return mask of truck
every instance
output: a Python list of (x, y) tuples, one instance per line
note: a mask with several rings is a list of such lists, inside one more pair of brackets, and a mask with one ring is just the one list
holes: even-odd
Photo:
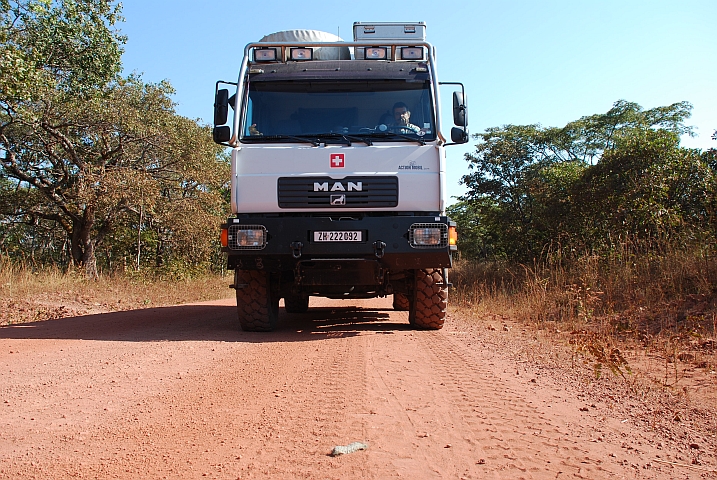
[[(307, 313), (310, 297), (353, 299), (393, 296), (393, 309), (407, 311), (409, 323), (416, 329), (438, 330), (444, 326), (448, 297), (448, 274), (457, 240), (455, 225), (446, 215), (446, 147), (468, 142), (466, 97), (463, 83), (437, 81), (435, 47), (426, 41), (426, 23), (355, 22), (351, 42), (330, 33), (312, 30), (293, 30), (274, 33), (245, 46), (237, 82), (217, 81), (215, 89), (213, 141), (231, 148), (231, 215), (221, 227), (221, 242), (229, 271), (233, 269), (239, 324), (244, 331), (272, 331), (277, 325), (281, 298), (287, 313)], [(452, 85), (452, 127), (449, 140), (442, 134), (440, 85)]]

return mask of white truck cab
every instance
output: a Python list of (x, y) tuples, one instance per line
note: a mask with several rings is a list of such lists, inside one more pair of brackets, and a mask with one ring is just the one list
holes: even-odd
[[(234, 269), (239, 321), (243, 330), (264, 331), (275, 328), (280, 297), (289, 313), (302, 313), (308, 309), (310, 295), (346, 299), (393, 295), (395, 308), (409, 311), (409, 322), (417, 328), (437, 329), (443, 326), (447, 302), (447, 274), (455, 244), (455, 226), (445, 215), (445, 146), (468, 142), (467, 121), (464, 90), (453, 92), (453, 123), (450, 143), (442, 133), (434, 47), (425, 41), (425, 23), (354, 23), (354, 42), (346, 42), (331, 34), (307, 29), (274, 33), (246, 46), (237, 83), (217, 82), (214, 122), (214, 140), (231, 148), (231, 216), (222, 227), (222, 243), (230, 269)], [(222, 85), (236, 86), (233, 96)], [(228, 115), (230, 107), (235, 112), (231, 122)]]

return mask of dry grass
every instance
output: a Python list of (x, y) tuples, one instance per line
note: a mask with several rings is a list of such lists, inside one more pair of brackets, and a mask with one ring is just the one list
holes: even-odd
[(148, 274), (125, 274), (103, 275), (97, 280), (89, 280), (79, 271), (64, 272), (55, 267), (47, 267), (40, 270), (35, 270), (0, 259), (0, 325), (44, 320), (69, 316), (196, 302), (224, 298), (232, 295), (228, 285), (232, 279), (218, 275), (209, 275), (183, 280), (158, 278)]
[(458, 262), (450, 275), (455, 287), (452, 292), (452, 303), (457, 309), (470, 311), (476, 320), (492, 330), (496, 321), (515, 322), (530, 332), (537, 343), (535, 355), (541, 357), (550, 352), (562, 351), (570, 357), (555, 356), (556, 367), (590, 374), (594, 380), (613, 372), (612, 379), (624, 380), (624, 388), (638, 405), (650, 405), (645, 411), (656, 417), (650, 421), (674, 438), (682, 428), (712, 439), (717, 433), (717, 264), (717, 260), (700, 248), (662, 257), (602, 258), (586, 256), (574, 262), (543, 262), (531, 266), (492, 262)]
[(654, 377), (667, 387), (677, 385), (687, 370), (694, 367), (710, 371), (717, 369), (717, 260), (706, 247), (679, 250), (667, 255), (628, 255), (624, 252), (606, 257), (587, 255), (570, 262), (560, 258), (528, 265), (513, 265), (503, 262), (458, 262), (451, 275), (455, 287), (452, 298), (453, 303), (481, 315), (500, 313), (521, 322), (557, 333), (568, 333), (575, 355), (593, 359), (598, 376), (604, 366), (619, 374), (629, 373), (629, 365), (623, 352), (642, 352), (641, 362), (648, 361)]

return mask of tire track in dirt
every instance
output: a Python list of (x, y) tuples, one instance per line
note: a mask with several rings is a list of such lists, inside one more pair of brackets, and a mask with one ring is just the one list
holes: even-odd
[[(265, 421), (260, 423), (260, 428), (274, 429), (276, 433), (276, 441), (266, 444), (261, 455), (256, 456), (245, 469), (243, 478), (316, 478), (317, 467), (331, 474), (328, 478), (361, 478), (366, 476), (361, 462), (343, 466), (335, 459), (327, 457), (333, 446), (364, 438), (364, 424), (356, 414), (356, 408), (361, 408), (365, 400), (363, 351), (356, 343), (360, 338), (348, 338), (341, 334), (329, 333), (303, 333), (307, 341), (299, 345), (303, 358), (284, 359), (289, 363), (303, 366), (297, 370), (286, 372), (281, 387), (274, 393), (281, 407), (268, 415)], [(271, 465), (267, 477), (256, 467)]]
[(531, 404), (524, 396), (514, 391), (491, 371), (489, 363), (472, 361), (463, 354), (457, 344), (451, 341), (445, 334), (419, 337), (421, 343), (431, 354), (437, 373), (442, 379), (450, 393), (451, 403), (460, 413), (463, 422), (470, 427), (463, 440), (471, 444), (477, 444), (485, 453), (485, 464), (478, 463), (471, 473), (474, 478), (485, 478), (489, 473), (492, 478), (555, 478), (562, 474), (574, 478), (603, 478), (611, 475), (602, 468), (598, 459), (591, 458), (588, 451), (582, 448), (575, 442), (563, 440), (567, 433), (552, 423), (550, 419)]
[(370, 425), (380, 439), (376, 451), (370, 452), (379, 471), (395, 471), (398, 476), (416, 478), (485, 478), (486, 469), (481, 460), (491, 458), (480, 437), (473, 436), (473, 429), (482, 422), (473, 410), (477, 400), (470, 401), (463, 385), (456, 385), (457, 377), (452, 368), (468, 370), (466, 377), (471, 378), (471, 372), (467, 362), (457, 363), (444, 357), (444, 352), (436, 352), (443, 340), (441, 332), (397, 332), (393, 335), (374, 337), (371, 347), (371, 359), (369, 368), (373, 375), (370, 387), (372, 402)]
[[(369, 345), (369, 401), (372, 414), (369, 418), (369, 430), (378, 440), (370, 455), (373, 471), (394, 471), (396, 475), (408, 478), (501, 478), (530, 479), (578, 478), (633, 478), (632, 471), (613, 467), (604, 460), (610, 458), (608, 450), (599, 445), (576, 438), (568, 422), (542, 410), (531, 400), (528, 389), (517, 390), (512, 382), (504, 380), (500, 372), (506, 364), (494, 361), (497, 352), (482, 355), (480, 350), (467, 348), (465, 342), (457, 340), (456, 332), (444, 331), (435, 332), (398, 331), (390, 335), (374, 335)], [(648, 472), (637, 478), (652, 478)], [(405, 314), (396, 312), (391, 317)]]
[[(46, 322), (0, 331), (0, 393), (0, 478), (206, 478), (233, 479), (304, 478), (309, 479), (382, 478), (695, 478), (658, 467), (643, 467), (657, 451), (625, 434), (625, 425), (599, 409), (582, 412), (583, 402), (562, 391), (561, 376), (534, 383), (519, 372), (508, 348), (467, 327), (470, 322), (449, 321), (441, 332), (412, 331), (406, 313), (392, 311), (390, 299), (347, 302), (312, 299), (312, 309), (305, 315), (281, 315), (279, 329), (271, 334), (238, 332), (232, 299), (212, 305), (178, 307)], [(329, 457), (333, 446), (365, 441), (369, 449), (338, 457)]]
[[(364, 476), (360, 465), (344, 468), (328, 455), (333, 445), (363, 433), (361, 425), (351, 421), (348, 400), (342, 389), (353, 372), (345, 367), (361, 362), (346, 344), (346, 339), (338, 338), (306, 338), (285, 342), (257, 343), (216, 363), (211, 373), (203, 378), (190, 378), (177, 393), (155, 396), (142, 403), (141, 411), (150, 412), (136, 426), (124, 431), (117, 443), (121, 445), (123, 439), (130, 439), (159, 438), (155, 445), (145, 442), (128, 460), (130, 465), (142, 458), (171, 458), (180, 453), (167, 448), (178, 439), (183, 445), (181, 451), (188, 452), (186, 463), (179, 469), (175, 458), (173, 470), (163, 470), (160, 464), (151, 465), (150, 471), (164, 472), (184, 478), (195, 478), (202, 475), (212, 478), (316, 478), (316, 471), (336, 472), (327, 478), (358, 478)], [(171, 405), (178, 422), (167, 424), (165, 415), (160, 410)], [(118, 427), (115, 423), (97, 437), (106, 439), (116, 434)], [(324, 341), (332, 344), (318, 347)]]
[[(0, 353), (0, 361), (22, 361), (0, 375), (2, 398), (0, 448), (0, 478), (115, 478), (316, 478), (317, 469), (330, 478), (363, 478), (360, 456), (342, 464), (328, 455), (334, 445), (363, 437), (363, 422), (352, 409), (363, 406), (365, 368), (362, 349), (343, 332), (281, 330), (267, 335), (238, 332), (233, 309), (202, 310), (193, 319), (180, 318), (193, 308), (176, 307), (168, 311), (132, 312), (136, 319), (124, 328), (112, 323), (112, 319), (129, 320), (128, 314), (63, 321), (5, 330), (5, 338), (0, 341), (13, 354)], [(215, 311), (224, 317), (211, 318)]]

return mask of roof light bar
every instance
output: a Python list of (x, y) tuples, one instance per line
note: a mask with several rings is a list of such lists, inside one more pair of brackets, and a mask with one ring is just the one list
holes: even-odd
[(290, 58), (294, 61), (298, 61), (313, 60), (313, 48), (299, 48), (295, 47), (290, 49)]
[(383, 60), (387, 59), (387, 47), (365, 47), (364, 52), (364, 58), (368, 60)]

